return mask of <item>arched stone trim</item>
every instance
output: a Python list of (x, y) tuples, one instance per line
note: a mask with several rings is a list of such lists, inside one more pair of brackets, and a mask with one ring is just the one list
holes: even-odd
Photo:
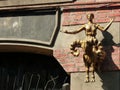
[(53, 52), (51, 48), (41, 46), (31, 45), (23, 44), (9, 43), (3, 43), (1, 44), (0, 45), (0, 52), (23, 52), (34, 53), (48, 55), (52, 55)]

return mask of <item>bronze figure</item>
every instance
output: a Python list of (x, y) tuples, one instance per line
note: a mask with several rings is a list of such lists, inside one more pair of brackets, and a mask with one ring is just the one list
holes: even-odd
[(83, 40), (78, 40), (74, 41), (71, 45), (71, 52), (74, 56), (78, 56), (79, 54), (80, 53), (78, 48), (76, 47), (80, 47), (84, 50), (83, 59), (85, 64), (86, 70), (87, 75), (86, 76), (85, 82), (89, 82), (89, 73), (91, 70), (92, 74), (91, 79), (90, 81), (93, 82), (95, 81), (95, 77), (94, 73), (95, 69), (100, 70), (101, 63), (102, 63), (104, 59), (106, 54), (100, 41), (97, 40), (96, 35), (97, 34), (96, 31), (98, 29), (101, 31), (105, 31), (109, 28), (113, 21), (113, 19), (111, 19), (107, 26), (105, 28), (101, 26), (98, 24), (93, 23), (94, 15), (95, 14), (90, 13), (92, 14), (89, 14), (87, 15), (88, 23), (81, 26), (82, 27), (77, 30), (71, 32), (66, 30), (65, 31), (61, 31), (68, 34), (75, 34), (80, 32), (84, 30), (85, 30), (86, 38)]

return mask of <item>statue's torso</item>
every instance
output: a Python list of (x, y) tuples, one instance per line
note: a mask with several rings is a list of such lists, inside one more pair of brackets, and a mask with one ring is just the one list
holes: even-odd
[(85, 32), (87, 36), (96, 36), (97, 25), (95, 24), (91, 24), (87, 23), (89, 24), (85, 24)]

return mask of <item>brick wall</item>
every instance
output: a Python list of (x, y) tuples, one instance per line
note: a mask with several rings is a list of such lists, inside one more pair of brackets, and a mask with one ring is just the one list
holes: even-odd
[[(81, 54), (77, 57), (75, 57), (71, 54), (69, 49), (65, 49), (66, 48), (62, 49), (58, 49), (54, 50), (54, 56), (56, 57), (58, 61), (62, 66), (65, 70), (65, 71), (70, 72), (86, 71), (85, 70), (85, 68), (82, 56), (84, 52), (83, 52), (81, 48), (80, 53)], [(120, 70), (120, 48), (113, 46), (114, 47), (109, 46), (107, 47), (105, 47), (105, 51), (107, 52), (107, 56), (104, 62), (103, 63), (102, 67), (102, 71), (107, 71)], [(112, 50), (114, 49), (114, 51), (110, 51)]]
[[(69, 6), (63, 7), (62, 22), (62, 24), (63, 26), (74, 25), (82, 24), (87, 22), (85, 14), (86, 15), (88, 13), (94, 13), (95, 17), (94, 22), (101, 23), (105, 22), (109, 22), (110, 18), (115, 18), (114, 21), (118, 21), (116, 22), (120, 21), (120, 3), (118, 3), (116, 2), (118, 1), (120, 2), (120, 0), (112, 0), (113, 1), (109, 0), (82, 0), (78, 1), (72, 4), (72, 6)], [(85, 2), (86, 1), (88, 2)]]
[[(107, 51), (107, 56), (102, 66), (102, 69), (105, 71), (120, 70), (120, 38), (119, 40), (120, 34), (120, 14), (120, 0), (77, 0), (77, 1), (73, 3), (70, 6), (70, 4), (63, 7), (62, 8), (62, 20), (61, 22), (62, 26), (61, 28), (63, 29), (67, 27), (67, 29), (72, 29), (71, 26), (78, 26), (87, 22), (86, 15), (88, 13), (94, 13), (95, 16), (94, 21), (96, 23), (106, 23), (110, 21), (110, 18), (114, 18), (114, 23), (118, 23), (118, 26), (114, 26), (115, 24), (112, 26), (111, 27), (112, 29), (108, 31), (112, 36), (113, 37), (113, 43), (115, 39), (117, 43), (116, 45), (109, 44), (111, 43), (112, 43), (112, 39), (111, 41), (108, 40), (109, 43), (105, 47), (106, 53)], [(57, 44), (54, 46), (57, 48), (54, 48), (54, 55), (58, 61), (63, 67), (67, 72), (72, 72), (85, 71), (84, 63), (83, 60), (82, 56), (84, 52), (80, 48), (80, 54), (78, 57), (74, 57), (74, 56), (70, 54), (70, 51), (68, 46), (65, 45), (72, 42), (73, 42), (73, 38), (76, 39), (78, 39), (80, 35), (82, 38), (83, 34), (78, 35), (74, 36), (66, 35), (60, 32), (56, 41)], [(112, 30), (114, 29), (115, 31)], [(98, 38), (99, 39), (102, 37)]]

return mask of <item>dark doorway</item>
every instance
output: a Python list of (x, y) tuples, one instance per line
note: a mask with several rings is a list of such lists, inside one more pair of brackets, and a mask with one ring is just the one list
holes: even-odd
[(53, 56), (47, 56), (38, 54), (26, 53), (0, 53), (0, 90), (61, 90), (63, 84), (65, 83), (69, 83), (69, 77)]

